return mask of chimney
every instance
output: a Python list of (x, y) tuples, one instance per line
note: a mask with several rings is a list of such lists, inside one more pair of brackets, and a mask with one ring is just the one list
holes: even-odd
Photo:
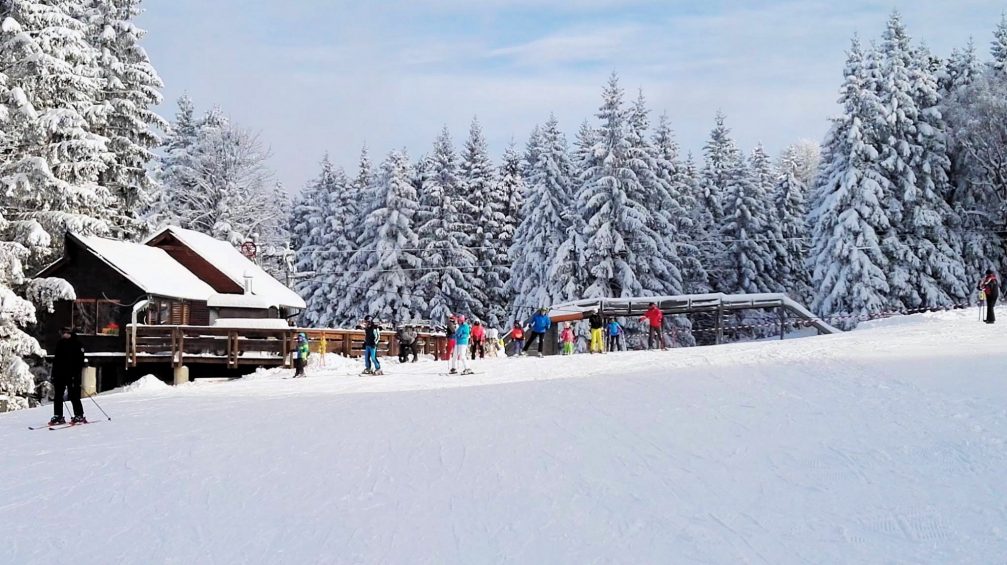
[(250, 273), (246, 271), (244, 274), (244, 291), (246, 295), (253, 294), (254, 292), (253, 282), (255, 277)]

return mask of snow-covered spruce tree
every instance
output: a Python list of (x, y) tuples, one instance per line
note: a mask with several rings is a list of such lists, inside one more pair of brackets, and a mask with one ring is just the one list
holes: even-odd
[(781, 152), (776, 165), (778, 176), (793, 174), (795, 178), (806, 190), (813, 185), (819, 169), (821, 158), (821, 146), (819, 142), (804, 139), (790, 145)]
[[(674, 215), (681, 210), (675, 208), (671, 193), (671, 184), (660, 174), (657, 150), (649, 138), (649, 113), (643, 93), (640, 91), (636, 100), (627, 112), (627, 136), (630, 146), (630, 168), (636, 176), (640, 191), (630, 196), (645, 214), (646, 225), (649, 229), (640, 237), (633, 238), (629, 245), (636, 258), (633, 268), (645, 294), (656, 295), (681, 295), (683, 286), (682, 263), (676, 248), (679, 236)], [(685, 324), (676, 317), (675, 321), (683, 331), (687, 331)]]
[(572, 172), (567, 142), (554, 115), (550, 117), (545, 126), (537, 130), (539, 134), (535, 146), (534, 166), (529, 169), (521, 222), (516, 230), (513, 244), (509, 252), (512, 263), (510, 290), (515, 297), (516, 308), (511, 313), (512, 319), (523, 320), (530, 316), (534, 308), (548, 306), (562, 301), (562, 297), (551, 295), (551, 283), (548, 276), (549, 270), (555, 259), (557, 248), (567, 237), (565, 214), (571, 198)]
[(421, 263), (415, 251), (418, 245), (418, 238), (413, 226), (417, 210), (417, 195), (411, 181), (411, 169), (408, 158), (403, 152), (391, 152), (382, 165), (380, 174), (375, 183), (377, 194), (384, 194), (383, 205), (371, 213), (364, 222), (360, 248), (353, 254), (347, 272), (354, 272), (355, 280), (344, 292), (340, 311), (374, 316), (381, 321), (397, 323), (411, 320), (425, 308), (422, 299), (416, 294), (413, 272)]
[(891, 287), (890, 306), (894, 308), (948, 308), (964, 299), (964, 274), (957, 241), (945, 226), (952, 212), (945, 204), (947, 160), (941, 116), (937, 110), (936, 82), (925, 66), (925, 53), (913, 49), (899, 14), (893, 13), (884, 32), (880, 52), (880, 73), (873, 82), (882, 111), (877, 145), (883, 170), (893, 189), (892, 196), (888, 201), (888, 212), (891, 228), (881, 242), (891, 265), (889, 283)]
[(319, 280), (318, 300), (323, 306), (319, 308), (318, 324), (323, 327), (336, 327), (349, 323), (352, 319), (349, 313), (339, 310), (341, 299), (350, 281), (346, 281), (343, 270), (356, 248), (356, 238), (363, 225), (357, 223), (358, 213), (357, 193), (353, 183), (341, 168), (335, 168), (330, 179), (327, 201), (328, 215), (323, 219), (322, 228), (321, 248), (317, 261), (317, 269)]
[(786, 245), (775, 206), (774, 193), (778, 176), (777, 170), (760, 142), (751, 154), (749, 162), (753, 190), (752, 197), (758, 205), (758, 210), (753, 211), (753, 218), (763, 226), (761, 232), (752, 236), (768, 253), (769, 262), (766, 275), (773, 283), (768, 287), (770, 292), (790, 292), (794, 274), (787, 267), (790, 251)]
[(682, 166), (682, 185), (681, 201), (685, 208), (687, 222), (681, 222), (679, 229), (681, 238), (689, 243), (678, 248), (683, 259), (683, 292), (690, 294), (707, 293), (711, 291), (710, 280), (702, 247), (702, 241), (710, 237), (704, 225), (698, 220), (701, 216), (698, 196), (701, 192), (701, 174), (691, 152), (686, 158)]
[(998, 25), (994, 33), (994, 38), (991, 45), (991, 52), (992, 58), (989, 64), (994, 73), (1007, 74), (1007, 12), (1004, 12)]
[(498, 327), (506, 316), (505, 303), (500, 302), (507, 269), (506, 250), (497, 245), (497, 237), (505, 220), (499, 199), (493, 194), (496, 190), (495, 170), (488, 155), (487, 144), (478, 120), (474, 117), (459, 166), (461, 196), (458, 200), (463, 227), (467, 230), (466, 244), (476, 259), (474, 271), (466, 277), (474, 299), (471, 314), (478, 319)]
[(651, 174), (643, 153), (634, 149), (627, 114), (622, 105), (623, 92), (619, 86), (617, 77), (613, 74), (603, 91), (603, 102), (597, 115), (601, 122), (594, 153), (595, 160), (585, 172), (585, 185), (578, 194), (577, 206), (586, 222), (586, 264), (588, 269), (585, 296), (601, 298), (635, 296), (655, 291), (643, 288), (643, 274), (648, 282), (671, 279), (661, 253), (657, 235), (650, 226), (650, 213), (638, 199), (647, 192), (640, 176)]
[(540, 152), (542, 133), (540, 125), (535, 125), (531, 132), (525, 147), (522, 164), (522, 176), (526, 179), (530, 178), (537, 164)]
[(943, 97), (949, 95), (971, 84), (981, 74), (982, 68), (978, 58), (974, 41), (970, 38), (967, 46), (963, 49), (955, 48), (937, 77), (940, 91)]
[(525, 179), (521, 171), (521, 157), (517, 151), (515, 143), (512, 141), (504, 152), (499, 169), (499, 176), (497, 189), (495, 193), (501, 200), (503, 207), (502, 211), (505, 219), (499, 238), (499, 243), (506, 251), (514, 241), (514, 234), (521, 221), (522, 212), (526, 189)]
[(112, 157), (107, 148), (107, 139), (95, 133), (92, 121), (100, 112), (95, 101), (102, 86), (94, 48), (86, 42), (86, 25), (69, 14), (59, 5), (28, 0), (2, 0), (0, 6), (0, 67), (5, 79), (0, 90), (5, 107), (3, 145), (0, 150), (0, 205), (37, 221), (50, 234), (53, 247), (50, 253), (28, 259), (27, 268), (32, 269), (58, 253), (66, 230), (95, 235), (107, 233), (119, 209), (110, 192), (98, 182)]
[[(29, 406), (28, 396), (34, 389), (34, 378), (24, 357), (45, 355), (45, 353), (35, 339), (21, 329), (35, 323), (35, 308), (32, 303), (19, 296), (14, 290), (24, 284), (23, 262), (29, 255), (29, 250), (22, 244), (13, 240), (15, 227), (5, 219), (0, 207), (0, 412), (26, 408)], [(49, 237), (43, 230), (34, 230), (43, 247), (49, 247)], [(35, 227), (39, 224), (31, 222)]]
[(724, 223), (723, 202), (729, 175), (728, 171), (737, 167), (737, 162), (744, 159), (730, 134), (730, 130), (726, 126), (726, 116), (718, 110), (715, 119), (715, 125), (704, 148), (704, 166), (699, 185), (698, 203), (695, 219), (701, 239), (700, 247), (707, 269), (712, 290), (723, 292), (727, 288), (722, 278), (723, 268), (720, 264), (725, 252), (724, 246), (719, 240), (719, 234)]
[(809, 303), (813, 296), (810, 284), (810, 273), (807, 268), (807, 252), (810, 242), (810, 233), (807, 221), (808, 212), (806, 198), (807, 189), (798, 176), (801, 164), (792, 160), (793, 155), (785, 155), (779, 167), (778, 175), (771, 194), (774, 212), (770, 219), (777, 225), (784, 253), (777, 257), (776, 271), (784, 277), (784, 287), (789, 295), (803, 304)]
[[(673, 294), (683, 294), (687, 292), (686, 288), (693, 280), (706, 280), (706, 273), (701, 261), (699, 249), (692, 241), (691, 234), (694, 228), (694, 222), (691, 215), (696, 203), (679, 154), (679, 148), (674, 136), (669, 119), (665, 113), (659, 117), (652, 139), (653, 169), (658, 181), (663, 188), (662, 199), (653, 214), (662, 214), (667, 225), (665, 231), (657, 230), (670, 261), (681, 274), (677, 286), (668, 285), (666, 292)], [(691, 346), (696, 344), (690, 320), (683, 316), (676, 316), (671, 320), (675, 331), (675, 342), (680, 345)]]
[(435, 141), (433, 151), (424, 165), (423, 191), (419, 196), (419, 210), (416, 223), (422, 260), (418, 289), (426, 305), (429, 319), (435, 322), (444, 322), (450, 314), (471, 314), (478, 305), (471, 278), (476, 266), (476, 256), (466, 248), (465, 237), (458, 205), (459, 183), (457, 158), (453, 149), (449, 132), (445, 127)]
[(199, 121), (195, 116), (195, 107), (191, 99), (185, 94), (177, 100), (178, 107), (173, 121), (168, 124), (167, 133), (163, 140), (163, 152), (157, 177), (158, 183), (144, 216), (144, 221), (155, 229), (165, 225), (180, 225), (182, 216), (188, 216), (187, 200), (183, 198), (195, 188), (193, 150), (198, 141), (199, 129)]
[(888, 261), (881, 247), (881, 237), (890, 230), (885, 202), (890, 193), (889, 182), (882, 172), (878, 153), (874, 146), (879, 108), (874, 93), (869, 90), (865, 57), (858, 40), (854, 39), (848, 54), (840, 100), (844, 114), (835, 119), (823, 146), (822, 164), (812, 195), (809, 218), (812, 229), (812, 245), (808, 260), (812, 271), (812, 285), (816, 293), (812, 307), (819, 315), (831, 317), (830, 322), (841, 328), (852, 328), (861, 320), (878, 314), (887, 308), (889, 288), (887, 280)]
[(328, 307), (328, 296), (323, 287), (320, 270), (321, 256), (327, 234), (327, 220), (331, 215), (329, 194), (334, 188), (334, 169), (327, 154), (321, 162), (321, 169), (318, 178), (308, 183), (298, 197), (292, 211), (289, 229), (295, 254), (295, 272), (301, 275), (293, 288), (306, 300), (307, 307), (300, 315), (301, 324), (307, 326), (321, 326), (319, 321)]
[(510, 283), (511, 275), (509, 251), (513, 244), (515, 232), (520, 222), (526, 188), (521, 169), (521, 159), (513, 140), (503, 154), (497, 185), (493, 193), (494, 206), (501, 212), (503, 219), (499, 232), (496, 236), (495, 244), (500, 251), (499, 260), (508, 264), (502, 271), (501, 285), (497, 296), (490, 295), (490, 301), (494, 304), (499, 304), (505, 313), (498, 323), (506, 323), (515, 298), (511, 291)]
[(563, 222), (567, 229), (563, 242), (558, 248), (547, 273), (549, 284), (549, 295), (561, 301), (577, 300), (583, 297), (587, 278), (586, 265), (586, 223), (578, 206), (577, 194), (584, 188), (588, 179), (586, 173), (595, 163), (594, 152), (598, 138), (597, 133), (585, 120), (578, 131), (571, 156), (571, 189), (573, 196), (567, 203), (567, 207), (563, 212)]
[(967, 278), (962, 256), (962, 241), (959, 231), (960, 219), (947, 202), (952, 187), (948, 176), (951, 164), (947, 143), (946, 124), (939, 109), (940, 99), (936, 77), (924, 64), (929, 56), (926, 49), (917, 49), (910, 69), (911, 93), (919, 111), (916, 129), (920, 152), (914, 155), (912, 163), (916, 171), (917, 191), (904, 194), (906, 219), (903, 231), (909, 235), (914, 254), (921, 260), (921, 268), (913, 274), (913, 284), (918, 288), (922, 298), (921, 306), (925, 308), (947, 308), (965, 304), (971, 294), (972, 284)]
[(769, 170), (769, 160), (765, 153), (757, 150), (753, 156), (751, 169), (742, 158), (735, 161), (725, 172), (724, 224), (720, 233), (726, 247), (721, 275), (726, 293), (756, 293), (775, 292), (779, 288), (773, 271), (775, 262), (774, 243), (775, 238), (767, 224), (766, 212), (770, 210), (767, 196), (761, 192), (766, 180), (759, 178)]
[(99, 65), (103, 84), (96, 102), (104, 106), (96, 125), (96, 133), (107, 138), (112, 158), (100, 178), (100, 183), (111, 191), (121, 209), (116, 228), (124, 236), (134, 236), (143, 231), (137, 222), (142, 211), (149, 205), (154, 183), (147, 166), (155, 157), (151, 150), (161, 144), (156, 130), (165, 130), (168, 123), (153, 110), (161, 103), (163, 83), (140, 44), (146, 33), (132, 22), (141, 13), (140, 0), (91, 0), (86, 10), (90, 44), (97, 48)]

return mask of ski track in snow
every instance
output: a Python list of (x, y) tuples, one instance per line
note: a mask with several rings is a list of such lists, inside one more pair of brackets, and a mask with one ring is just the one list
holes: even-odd
[[(441, 376), (445, 363), (383, 364), (386, 376), (359, 378), (360, 364), (340, 361), (327, 369), (312, 367), (306, 379), (287, 379), (291, 371), (272, 370), (231, 382), (201, 382), (175, 388), (149, 383), (98, 397), (114, 421), (57, 432), (25, 430), (48, 419), (49, 407), (0, 415), (0, 444), (6, 447), (0, 471), (0, 531), (6, 532), (2, 563), (205, 563), (1007, 563), (1007, 448), (1007, 385), (1004, 380), (1006, 326), (979, 325), (972, 310), (890, 319), (838, 336), (645, 353), (475, 361), (480, 376)], [(85, 400), (91, 419), (101, 415)]]

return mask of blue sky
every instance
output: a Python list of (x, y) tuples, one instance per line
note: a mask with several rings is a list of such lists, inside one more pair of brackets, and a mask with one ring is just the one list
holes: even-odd
[(317, 173), (317, 163), (325, 152), (352, 174), (362, 144), (367, 143), (375, 161), (392, 149), (405, 147), (413, 157), (427, 151), (440, 128), (447, 124), (459, 145), (473, 116), (478, 114), (496, 158), (513, 137), (522, 146), (530, 129), (554, 111), (571, 140), (581, 121), (595, 115), (602, 85), (614, 69), (632, 96), (641, 87), (655, 114), (668, 112), (683, 148), (698, 154), (718, 109), (724, 110), (737, 139), (747, 150), (761, 140), (772, 153), (800, 138), (819, 140), (827, 130), (827, 118), (834, 113), (845, 50), (854, 32), (866, 39), (878, 37), (892, 8), (900, 9), (912, 35), (942, 56), (974, 37), (984, 58), (1003, 3), (967, 0), (898, 2), (848, 1), (724, 1), (690, 2), (639, 0), (370, 0), (361, 3), (338, 0), (174, 0), (147, 2), (139, 24), (149, 31), (144, 44), (166, 84), (162, 115), (172, 116), (176, 97), (188, 92), (200, 109), (216, 104), (243, 126), (260, 131), (272, 150), (272, 165), (279, 179), (295, 191)]

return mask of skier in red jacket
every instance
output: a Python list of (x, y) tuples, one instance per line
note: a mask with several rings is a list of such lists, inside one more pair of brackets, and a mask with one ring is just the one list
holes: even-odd
[(640, 321), (648, 320), (648, 349), (654, 349), (655, 337), (662, 350), (666, 349), (663, 339), (663, 322), (664, 314), (655, 303), (650, 303), (647, 311), (640, 319)]
[(476, 320), (471, 329), (470, 351), (472, 360), (475, 360), (477, 351), (478, 351), (480, 360), (485, 357), (485, 329), (480, 321)]

